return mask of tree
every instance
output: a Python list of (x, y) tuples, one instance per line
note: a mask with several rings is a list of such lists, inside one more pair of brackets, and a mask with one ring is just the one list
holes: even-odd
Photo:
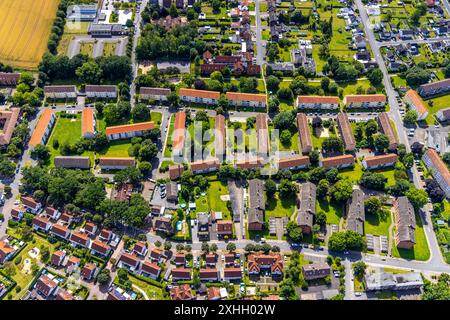
[(151, 173), (152, 167), (151, 163), (147, 161), (143, 161), (138, 164), (138, 168), (144, 176), (145, 175), (149, 175)]
[(315, 223), (321, 226), (325, 226), (327, 223), (327, 217), (324, 211), (320, 210), (321, 211), (318, 211), (315, 217)]
[(352, 230), (348, 230), (341, 232), (335, 232), (330, 236), (328, 244), (329, 250), (333, 251), (356, 250), (360, 250), (364, 249), (365, 243), (363, 236)]
[(324, 92), (328, 92), (329, 90), (330, 83), (330, 79), (327, 77), (323, 77), (321, 80), (321, 86), (324, 91)]
[(396, 197), (403, 196), (404, 196), (406, 192), (410, 189), (411, 185), (412, 184), (408, 181), (404, 179), (397, 179), (394, 185), (389, 188), (389, 193)]
[(371, 120), (368, 120), (365, 126), (365, 132), (367, 137), (371, 137), (372, 135), (378, 131), (378, 127), (377, 122), (373, 119), (369, 119)]
[(272, 92), (277, 92), (279, 88), (280, 81), (276, 76), (272, 75), (270, 75), (266, 80), (267, 89)]
[(414, 154), (412, 153), (408, 153), (406, 154), (405, 154), (402, 160), (403, 164), (404, 164), (405, 168), (410, 169), (411, 169), (414, 164)]
[(291, 145), (291, 141), (292, 135), (290, 131), (291, 130), (283, 130), (281, 133), (280, 137), (280, 141), (283, 146), (287, 147)]
[(378, 68), (373, 68), (368, 74), (368, 78), (371, 83), (373, 86), (377, 86), (381, 84), (383, 79), (383, 75), (382, 71)]
[(268, 199), (272, 199), (275, 194), (277, 190), (277, 188), (276, 183), (271, 179), (267, 179), (265, 183), (265, 188)]
[(417, 112), (415, 110), (411, 109), (407, 111), (403, 119), (405, 124), (409, 124), (412, 125), (416, 123), (418, 116)]
[(422, 298), (424, 300), (450, 300), (450, 278), (449, 274), (443, 273), (438, 277), (438, 281), (435, 283), (430, 282), (432, 281), (426, 280), (424, 282), (424, 286)]
[(109, 269), (105, 268), (99, 274), (97, 278), (97, 282), (98, 281), (100, 285), (104, 285), (108, 284), (111, 280), (110, 271)]
[(364, 275), (366, 268), (366, 263), (365, 265), (364, 261), (358, 261), (353, 264), (353, 271), (354, 275), (359, 277)]
[(295, 184), (289, 180), (285, 179), (283, 179), (280, 184), (278, 189), (279, 191), (280, 197), (284, 199), (287, 199), (291, 197), (295, 196), (297, 190)]
[(279, 110), (280, 101), (274, 96), (271, 96), (269, 99), (268, 106), (269, 112), (273, 113), (277, 113)]
[(323, 179), (321, 181), (320, 179), (317, 189), (317, 195), (320, 199), (324, 199), (327, 196), (329, 188), (330, 188), (330, 184), (327, 180)]
[(330, 192), (333, 198), (337, 201), (346, 201), (346, 200), (351, 198), (353, 193), (353, 184), (351, 180), (347, 179), (341, 179), (343, 180), (339, 180), (331, 189)]
[(415, 188), (416, 187), (411, 187), (405, 194), (408, 198), (411, 203), (416, 210), (423, 207), (428, 201), (428, 196), (426, 192), (424, 190)]
[(389, 140), (387, 136), (383, 134), (378, 134), (375, 139), (374, 144), (375, 148), (380, 151), (383, 151), (389, 147)]
[(293, 93), (291, 89), (289, 88), (281, 88), (277, 91), (277, 95), (279, 99), (283, 100), (292, 101), (293, 99)]
[(149, 121), (150, 117), (150, 111), (148, 107), (145, 104), (139, 103), (135, 105), (135, 106), (131, 111), (131, 115), (135, 123), (138, 122)]
[(364, 201), (365, 211), (368, 214), (377, 215), (380, 211), (382, 207), (382, 204), (379, 198), (374, 196), (368, 198)]
[(274, 127), (278, 129), (283, 130), (289, 128), (294, 125), (295, 115), (293, 112), (287, 111), (282, 111), (274, 117), (273, 122)]
[(365, 172), (364, 172), (360, 182), (361, 185), (367, 188), (375, 190), (384, 190), (387, 179), (383, 174), (379, 173), (371, 172), (367, 171)]
[(39, 162), (43, 162), (47, 161), (50, 157), (50, 151), (48, 147), (45, 145), (39, 144), (34, 147), (35, 148), (31, 151), (31, 155), (34, 159), (35, 157)]
[(227, 244), (226, 249), (228, 251), (234, 251), (236, 250), (236, 246), (235, 244), (230, 242), (230, 243)]
[(325, 138), (322, 144), (322, 148), (328, 152), (342, 152), (343, 148), (343, 144), (342, 140), (336, 137), (329, 137)]
[(296, 224), (295, 222), (291, 221), (289, 221), (286, 227), (288, 238), (295, 243), (298, 243), (302, 241), (303, 236), (301, 227)]
[(102, 70), (96, 62), (92, 61), (89, 61), (85, 63), (75, 71), (76, 76), (83, 82), (86, 83), (93, 84), (97, 84), (99, 83), (101, 78), (102, 78)]

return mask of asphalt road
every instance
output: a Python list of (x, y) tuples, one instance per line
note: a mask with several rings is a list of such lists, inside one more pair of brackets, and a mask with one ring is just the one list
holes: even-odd
[(261, 66), (264, 64), (265, 50), (264, 45), (263, 47), (262, 32), (261, 18), (260, 7), (260, 0), (255, 0), (255, 12), (256, 34), (256, 39), (257, 53), (256, 58), (257, 64)]

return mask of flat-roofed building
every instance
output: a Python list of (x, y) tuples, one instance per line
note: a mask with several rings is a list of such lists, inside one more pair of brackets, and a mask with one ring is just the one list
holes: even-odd
[(171, 93), (171, 89), (169, 88), (159, 88), (145, 87), (141, 87), (139, 90), (139, 94), (141, 99), (147, 100), (166, 101), (168, 97)]
[(55, 156), (54, 161), (55, 167), (60, 168), (70, 168), (89, 169), (90, 167), (90, 160), (89, 156)]
[(215, 133), (214, 131), (215, 138), (214, 142), (215, 146), (215, 155), (218, 159), (223, 161), (226, 153), (226, 130), (225, 117), (222, 115), (218, 114), (215, 118)]
[(351, 155), (340, 155), (340, 156), (321, 158), (319, 161), (319, 166), (327, 168), (342, 168), (349, 167), (353, 165), (354, 165), (354, 157)]
[(54, 85), (50, 86), (44, 86), (44, 93), (46, 97), (54, 99), (61, 99), (72, 98), (72, 99), (77, 97), (77, 91), (75, 86), (73, 85)]
[(424, 284), (421, 273), (403, 273), (397, 274), (385, 272), (374, 272), (372, 273), (368, 273), (364, 275), (364, 282), (366, 291), (393, 290), (410, 290), (419, 289), (423, 287)]
[(298, 108), (303, 109), (338, 109), (339, 107), (339, 101), (338, 97), (324, 96), (298, 96), (296, 100), (295, 106)]
[(138, 136), (142, 136), (146, 131), (149, 131), (155, 128), (154, 122), (150, 121), (146, 122), (131, 124), (115, 126), (106, 128), (106, 135), (110, 141), (111, 140), (128, 139)]
[(402, 248), (407, 249), (413, 248), (416, 242), (415, 235), (416, 224), (414, 208), (406, 196), (402, 196), (397, 198), (394, 202), (395, 218), (395, 243), (398, 248)]
[(89, 139), (93, 138), (96, 132), (95, 127), (96, 127), (96, 123), (93, 109), (89, 108), (84, 108), (82, 112), (82, 136), (85, 138)]
[(419, 90), (419, 94), (424, 97), (427, 97), (439, 94), (446, 92), (450, 90), (450, 79), (447, 79), (439, 81), (420, 85)]
[(172, 152), (174, 156), (181, 156), (183, 153), (184, 145), (186, 130), (186, 114), (184, 111), (180, 111), (175, 114), (174, 126), (174, 130), (172, 134)]
[(256, 117), (257, 142), (257, 154), (263, 157), (267, 156), (269, 153), (269, 134), (267, 120), (267, 116), (268, 115), (259, 113)]
[(284, 158), (279, 160), (278, 163), (278, 169), (281, 170), (293, 170), (305, 168), (310, 166), (310, 160), (309, 156), (293, 156), (295, 157)]
[(346, 208), (347, 220), (346, 229), (354, 231), (360, 234), (360, 235), (364, 235), (365, 208), (364, 205), (364, 192), (359, 189), (354, 189), (351, 198), (347, 202)]
[(49, 137), (54, 124), (56, 122), (56, 118), (55, 114), (51, 108), (45, 108), (37, 124), (29, 142), (30, 146), (34, 147), (39, 144), (45, 145)]
[(227, 92), (226, 97), (231, 105), (241, 107), (246, 107), (265, 108), (267, 104), (267, 95), (263, 94), (253, 94), (245, 93), (231, 92)]
[(429, 113), (428, 108), (427, 108), (422, 100), (415, 90), (410, 89), (406, 94), (405, 96), (405, 100), (411, 107), (411, 108), (417, 112), (418, 116), (417, 120), (425, 120)]
[(342, 139), (344, 143), (344, 147), (346, 151), (354, 151), (356, 147), (356, 143), (355, 138), (352, 131), (351, 125), (349, 121), (348, 116), (347, 114), (343, 112), (339, 112), (337, 116), (337, 122), (340, 134)]
[(113, 24), (95, 23), (91, 22), (89, 25), (88, 30), (88, 34), (94, 37), (110, 37), (114, 35), (121, 35), (126, 33), (126, 31), (122, 25), (117, 23)]
[(297, 198), (297, 224), (302, 228), (302, 232), (307, 234), (311, 233), (311, 230), (314, 223), (314, 219), (316, 212), (316, 185), (310, 182), (306, 182), (301, 185), (300, 191)]
[(331, 267), (326, 263), (313, 263), (311, 264), (306, 264), (302, 266), (302, 273), (305, 280), (311, 280), (324, 278), (330, 275), (331, 273)]
[(0, 133), (0, 146), (5, 146), (9, 144), (10, 142), (18, 120), (20, 112), (20, 108), (12, 108), (9, 110), (1, 110), (0, 113), (0, 125), (2, 125), (2, 127)]
[(179, 96), (181, 101), (189, 103), (210, 104), (217, 104), (220, 98), (220, 93), (215, 91), (199, 90), (193, 89), (189, 89), (181, 88), (179, 91)]
[(313, 149), (311, 133), (309, 127), (307, 118), (305, 114), (303, 113), (298, 113), (296, 118), (297, 122), (298, 131), (299, 133), (300, 151), (304, 154), (310, 153), (309, 152)]
[(101, 157), (99, 160), (99, 164), (102, 170), (119, 170), (124, 169), (128, 167), (135, 167), (136, 163), (135, 159), (131, 157)]
[(374, 169), (384, 167), (394, 166), (396, 164), (397, 160), (397, 155), (392, 153), (393, 154), (388, 154), (376, 156), (368, 156), (363, 159), (362, 164), (365, 169)]
[(450, 198), (450, 174), (449, 170), (443, 161), (438, 154), (435, 149), (428, 149), (422, 157), (423, 162), (424, 162), (428, 169), (432, 171), (432, 174), (434, 178), (444, 192), (447, 198)]
[(386, 103), (386, 96), (383, 94), (370, 94), (366, 95), (349, 95), (345, 96), (343, 101), (347, 108), (379, 108), (383, 107)]
[(12, 73), (0, 72), (0, 86), (15, 86), (17, 85), (21, 75), (19, 74), (21, 73)]
[(113, 85), (86, 85), (85, 88), (85, 92), (87, 97), (90, 98), (117, 98), (117, 86)]
[(392, 151), (396, 150), (398, 145), (398, 140), (397, 135), (395, 131), (388, 115), (386, 112), (381, 112), (378, 116), (377, 120), (382, 133), (388, 137), (389, 143), (388, 150)]

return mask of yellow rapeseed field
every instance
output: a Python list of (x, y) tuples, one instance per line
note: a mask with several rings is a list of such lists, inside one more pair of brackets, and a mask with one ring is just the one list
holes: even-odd
[(47, 42), (60, 0), (0, 0), (0, 62), (19, 68), (29, 69), (33, 69), (37, 67), (47, 47)]

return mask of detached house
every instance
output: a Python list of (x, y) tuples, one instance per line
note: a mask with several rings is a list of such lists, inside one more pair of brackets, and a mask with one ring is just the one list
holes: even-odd
[(22, 207), (11, 208), (11, 218), (16, 221), (21, 221), (25, 212), (26, 212), (24, 208)]
[(41, 209), (42, 207), (41, 203), (38, 202), (33, 199), (34, 198), (28, 197), (21, 197), (20, 199), (27, 212), (34, 214), (38, 213)]
[(65, 240), (68, 240), (70, 236), (70, 229), (62, 225), (58, 224), (53, 224), (50, 230), (50, 234), (55, 235), (53, 236), (59, 237)]
[(180, 100), (184, 102), (190, 103), (205, 104), (217, 104), (220, 98), (220, 93), (215, 91), (199, 90), (193, 89), (189, 89), (181, 88), (179, 91)]
[(87, 222), (86, 224), (85, 222), (84, 228), (83, 228), (86, 233), (93, 237), (96, 234), (97, 230), (97, 225), (91, 222)]
[(154, 280), (157, 280), (160, 275), (161, 271), (161, 266), (160, 268), (157, 264), (149, 262), (150, 261), (146, 261), (142, 263), (141, 270), (141, 274)]
[(61, 212), (58, 210), (52, 207), (46, 207), (45, 210), (45, 212), (47, 216), (48, 217), (55, 220), (59, 219), (60, 215), (61, 217)]
[(99, 255), (99, 256), (104, 257), (108, 256), (111, 251), (111, 247), (104, 242), (97, 240), (96, 240), (92, 242), (91, 246), (91, 250), (92, 254)]
[(173, 287), (170, 291), (170, 295), (172, 300), (192, 300), (196, 299), (192, 292), (191, 288), (188, 284), (186, 284), (182, 285)]
[(218, 281), (219, 277), (219, 274), (218, 269), (214, 268), (208, 268), (204, 269), (200, 269), (199, 273), (199, 277), (201, 281), (211, 282), (214, 281)]
[(138, 270), (140, 263), (140, 261), (136, 255), (127, 253), (125, 252), (124, 254), (123, 252), (119, 260), (119, 267), (123, 267), (123, 266), (131, 270)]
[(73, 232), (70, 238), (70, 243), (71, 241), (72, 245), (76, 247), (89, 248), (91, 244), (91, 241), (87, 235), (83, 233), (77, 232)]
[(133, 248), (133, 253), (139, 256), (146, 256), (146, 255), (148, 251), (147, 244), (143, 242), (139, 241), (137, 242), (136, 242)]
[(173, 262), (176, 264), (174, 265), (180, 266), (182, 265), (183, 267), (186, 263), (186, 257), (185, 253), (177, 253), (174, 255)]
[(94, 276), (97, 269), (97, 267), (95, 263), (86, 263), (83, 268), (81, 272), (81, 275), (83, 279), (88, 281), (92, 279)]
[(185, 280), (191, 280), (192, 276), (191, 271), (193, 270), (186, 268), (182, 267), (184, 268), (174, 268), (171, 270), (172, 278), (174, 281)]
[(51, 264), (57, 267), (59, 267), (61, 266), (63, 262), (65, 257), (66, 257), (66, 252), (64, 251), (59, 250), (54, 252), (51, 258)]
[(0, 240), (0, 264), (3, 264), (7, 261), (13, 256), (16, 251), (13, 247), (10, 246), (8, 242), (4, 240)]
[(45, 297), (47, 298), (56, 294), (57, 289), (59, 284), (50, 278), (45, 274), (44, 274), (39, 277), (39, 278), (36, 283), (35, 287), (37, 291)]
[(51, 221), (47, 218), (42, 216), (37, 216), (39, 217), (34, 217), (32, 221), (33, 229), (33, 230), (38, 231), (45, 232), (49, 231), (52, 225), (50, 222)]
[(223, 280), (226, 281), (234, 281), (239, 280), (239, 282), (242, 278), (242, 272), (240, 268), (231, 267), (229, 268), (224, 268), (224, 275)]

